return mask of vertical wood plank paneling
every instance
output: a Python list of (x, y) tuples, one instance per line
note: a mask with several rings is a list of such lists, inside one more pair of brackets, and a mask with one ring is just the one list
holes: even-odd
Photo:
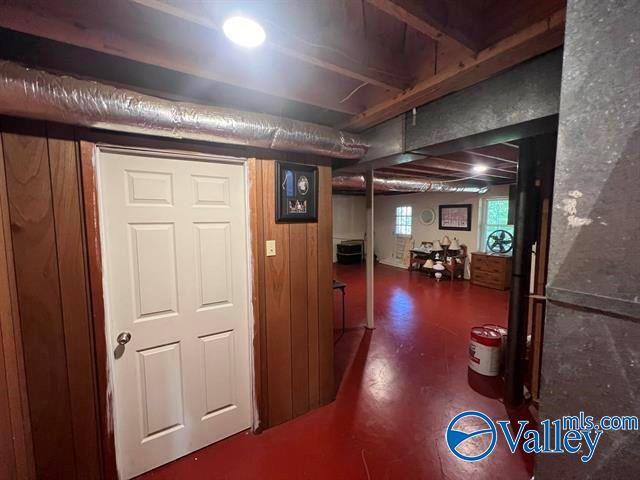
[(307, 231), (307, 310), (308, 332), (308, 360), (309, 382), (309, 409), (317, 408), (320, 404), (319, 387), (319, 352), (318, 343), (319, 339), (318, 324), (318, 258), (317, 253), (318, 241), (318, 223), (311, 223), (306, 225)]
[(308, 356), (308, 333), (307, 314), (308, 310), (307, 297), (307, 250), (307, 231), (306, 224), (291, 224), (289, 228), (290, 278), (291, 337), (292, 359), (292, 388), (293, 416), (295, 417), (303, 414), (309, 410), (309, 379)]
[(68, 366), (69, 389), (72, 412), (71, 421), (76, 452), (83, 452), (75, 458), (78, 477), (84, 479), (100, 479), (100, 467), (94, 362), (93, 343), (89, 312), (83, 229), (78, 169), (79, 165), (77, 145), (73, 137), (73, 131), (70, 127), (48, 125), (48, 144), (50, 164), (56, 239), (66, 351)]
[(37, 478), (76, 478), (73, 436), (69, 420), (70, 406), (67, 366), (59, 284), (49, 163), (44, 124), (16, 119), (12, 124), (19, 133), (4, 133), (3, 138), (17, 288), (21, 322), (36, 471)]
[(3, 365), (0, 374), (3, 378), (10, 424), (0, 430), (5, 433), (2, 437), (11, 444), (11, 450), (6, 450), (6, 455), (12, 455), (12, 459), (1, 457), (0, 462), (6, 465), (6, 470), (1, 470), (8, 478), (29, 479), (35, 478), (30, 423), (22, 347), (22, 341), (15, 283), (15, 275), (11, 237), (8, 200), (6, 186), (5, 167), (1, 132), (0, 134), (0, 350), (0, 354)]
[(268, 383), (266, 331), (263, 321), (265, 317), (264, 272), (264, 242), (263, 207), (262, 162), (255, 159), (249, 159), (247, 165), (249, 185), (249, 198), (250, 228), (252, 255), (252, 300), (254, 323), (254, 336), (253, 340), (254, 352), (255, 396), (258, 412), (258, 425), (254, 425), (258, 431), (269, 425), (268, 408)]
[[(262, 263), (258, 263), (258, 287), (264, 298), (264, 311), (258, 318), (264, 331), (262, 349), (262, 365), (263, 389), (267, 391), (268, 414), (264, 418), (263, 426), (273, 426), (333, 400), (335, 394), (333, 375), (333, 335), (332, 250), (331, 167), (319, 167), (319, 219), (317, 223), (301, 224), (275, 224), (275, 161), (256, 161), (255, 170), (262, 173), (261, 179), (252, 189), (256, 191), (261, 188), (262, 205), (256, 207), (257, 214), (262, 220), (262, 238), (253, 244)], [(264, 240), (276, 240), (277, 256), (265, 257)]]
[(319, 173), (318, 235), (318, 283), (319, 363), (320, 404), (327, 404), (335, 398), (334, 381), (333, 336), (332, 253), (332, 180), (331, 167), (319, 166)]
[[(6, 367), (4, 359), (5, 355), (2, 342), (0, 342), (0, 433), (0, 471), (0, 478), (10, 480), (17, 479), (16, 458), (13, 441), (12, 442), (13, 432), (11, 421), (11, 411), (8, 392), (9, 388), (6, 379)], [(1, 331), (0, 333), (0, 341), (1, 339)]]
[[(6, 277), (8, 273), (7, 268), (3, 268), (0, 272), (0, 313), (2, 317), (0, 325), (0, 433), (0, 478), (10, 480), (17, 479), (17, 472), (16, 453), (14, 448), (11, 406), (9, 395), (8, 371), (9, 367), (4, 359), (9, 356), (5, 351), (4, 324), (11, 324), (5, 321), (5, 316), (12, 321), (10, 286)], [(5, 248), (3, 231), (0, 231), (0, 263), (4, 267), (6, 263), (7, 250)], [(0, 163), (5, 164), (2, 152), (2, 143), (0, 137)], [(4, 204), (0, 212), (0, 220), (4, 225)], [(0, 189), (5, 189), (4, 174), (0, 179)]]
[(276, 240), (276, 256), (265, 257), (265, 287), (267, 351), (268, 373), (269, 419), (270, 426), (279, 424), (292, 418), (292, 382), (291, 359), (290, 290), (289, 261), (289, 224), (275, 224), (275, 175), (274, 162), (270, 161), (262, 164), (264, 209), (263, 214), (265, 240)]

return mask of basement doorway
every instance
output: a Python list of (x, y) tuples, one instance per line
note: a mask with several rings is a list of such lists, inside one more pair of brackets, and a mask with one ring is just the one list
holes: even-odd
[[(434, 156), (416, 155), (412, 162), (375, 169), (374, 233), (375, 255), (375, 329), (371, 335), (370, 348), (376, 346), (376, 336), (385, 343), (383, 350), (394, 352), (395, 374), (410, 375), (422, 388), (447, 391), (451, 398), (477, 399), (469, 404), (469, 408), (488, 402), (484, 408), (500, 418), (505, 416), (504, 402), (524, 405), (506, 412), (514, 417), (534, 420), (537, 413), (544, 318), (544, 289), (546, 284), (556, 133), (536, 137), (533, 148), (528, 139), (501, 143)], [(360, 262), (343, 261), (338, 254), (341, 244), (366, 239), (364, 181), (356, 182), (352, 175), (336, 173), (334, 181), (334, 276), (347, 284), (354, 296), (347, 295), (347, 333), (336, 345), (337, 369), (356, 355), (362, 333), (352, 333), (366, 325), (365, 295), (365, 266)], [(505, 373), (504, 365), (496, 376), (483, 375), (469, 368), (469, 338), (472, 327), (488, 325), (508, 328), (510, 309), (517, 309), (515, 315), (521, 317), (526, 342), (516, 369)], [(520, 235), (526, 235), (532, 245), (526, 272), (520, 264), (515, 281), (513, 250), (518, 229), (516, 225), (519, 214), (525, 221), (520, 223)], [(517, 186), (519, 165), (526, 161), (530, 187), (524, 200)], [(336, 332), (340, 332), (340, 297), (336, 296)], [(520, 384), (522, 399), (513, 398), (513, 380)], [(424, 400), (432, 408), (447, 407), (436, 398)], [(515, 302), (512, 288), (514, 280), (523, 298)], [(531, 456), (526, 463), (530, 472), (534, 469)], [(519, 200), (526, 206), (518, 211)]]

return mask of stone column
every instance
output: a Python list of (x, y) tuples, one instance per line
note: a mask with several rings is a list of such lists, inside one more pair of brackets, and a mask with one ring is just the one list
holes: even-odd
[[(640, 0), (568, 0), (567, 15), (549, 268), (548, 303), (543, 351), (541, 402), (541, 417), (553, 419), (582, 411), (597, 418), (604, 415), (640, 415)], [(577, 454), (542, 454), (537, 457), (536, 480), (580, 478), (640, 478), (640, 432), (604, 432), (592, 460), (583, 464)]]

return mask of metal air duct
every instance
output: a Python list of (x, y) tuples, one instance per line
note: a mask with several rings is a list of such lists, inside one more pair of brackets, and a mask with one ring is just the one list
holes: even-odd
[[(395, 178), (374, 176), (374, 189), (375, 193), (409, 193), (432, 192), (461, 193), (477, 193), (482, 194), (488, 192), (488, 187), (484, 186), (456, 185), (452, 183), (447, 183), (439, 181), (432, 181), (419, 178)], [(333, 177), (332, 185), (334, 190), (345, 191), (365, 191), (365, 180), (363, 175), (355, 174), (353, 175), (342, 175)]]
[(66, 123), (115, 131), (256, 147), (328, 156), (337, 158), (356, 159), (365, 156), (368, 146), (360, 136), (328, 127), (269, 115), (167, 100), (108, 85), (67, 76), (55, 75), (41, 70), (25, 67), (13, 62), (0, 60), (0, 113), (10, 115)]

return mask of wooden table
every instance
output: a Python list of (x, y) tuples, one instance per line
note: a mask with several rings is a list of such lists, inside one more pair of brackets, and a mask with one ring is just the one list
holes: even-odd
[[(414, 270), (413, 266), (416, 259), (424, 259), (425, 262), (430, 256), (432, 254), (423, 250), (417, 249), (411, 249), (410, 252), (410, 261), (408, 270), (410, 271), (410, 272)], [(418, 270), (422, 270), (422, 266), (418, 268)]]

